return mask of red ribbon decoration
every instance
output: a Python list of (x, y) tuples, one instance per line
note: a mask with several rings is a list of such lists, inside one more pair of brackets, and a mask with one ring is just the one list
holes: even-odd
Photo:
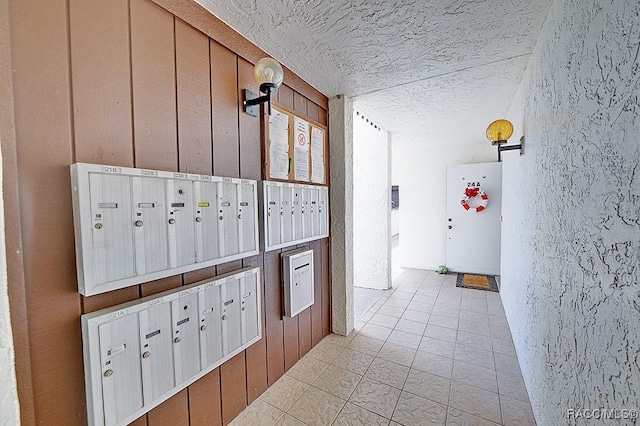
[(479, 193), (480, 192), (480, 188), (479, 187), (476, 187), (472, 188), (466, 188), (465, 191), (465, 195), (470, 198), (476, 197)]

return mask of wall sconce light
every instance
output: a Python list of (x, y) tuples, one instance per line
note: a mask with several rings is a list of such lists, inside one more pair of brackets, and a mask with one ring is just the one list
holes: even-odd
[(243, 102), (244, 112), (250, 115), (257, 117), (259, 113), (259, 104), (267, 102), (269, 116), (271, 113), (271, 95), (276, 93), (283, 80), (283, 70), (281, 65), (274, 59), (268, 57), (260, 59), (255, 65), (254, 70), (254, 77), (258, 84), (260, 92), (266, 94), (258, 98), (258, 95), (246, 89), (243, 90)]
[(513, 132), (513, 127), (512, 123), (505, 119), (500, 119), (491, 123), (486, 130), (486, 137), (490, 140), (492, 145), (498, 147), (498, 162), (501, 162), (501, 152), (519, 149), (522, 156), (524, 152), (524, 135), (520, 140), (520, 145), (512, 145), (506, 146), (507, 141)]

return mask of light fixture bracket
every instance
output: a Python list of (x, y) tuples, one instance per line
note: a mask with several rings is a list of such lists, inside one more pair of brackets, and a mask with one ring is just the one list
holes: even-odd
[(524, 153), (524, 146), (525, 138), (523, 135), (520, 139), (520, 144), (516, 145), (504, 145), (507, 141), (492, 141), (492, 145), (498, 145), (498, 162), (502, 162), (501, 153), (504, 151), (516, 150), (520, 150), (521, 157)]
[(271, 116), (271, 95), (277, 93), (277, 86), (272, 83), (262, 83), (259, 88), (261, 92), (266, 94), (259, 97), (257, 94), (247, 89), (243, 89), (243, 108), (244, 112), (252, 116), (257, 117), (259, 114), (259, 104), (266, 102), (268, 106), (268, 112)]

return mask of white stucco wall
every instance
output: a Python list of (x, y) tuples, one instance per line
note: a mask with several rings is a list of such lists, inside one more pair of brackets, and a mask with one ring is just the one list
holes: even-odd
[(639, 409), (640, 395), (640, 2), (619, 0), (603, 1), (555, 0), (509, 114), (516, 128), (515, 136), (526, 135), (525, 155), (521, 157), (507, 153), (503, 168), (502, 298), (525, 380), (538, 424), (636, 424), (630, 420), (614, 421), (566, 419), (568, 409)]
[[(400, 215), (399, 226), (401, 243), (399, 247), (400, 253), (399, 259), (402, 267), (426, 269), (434, 269), (439, 265), (445, 264), (446, 254), (446, 167), (450, 165), (496, 161), (497, 155), (496, 151), (488, 141), (479, 139), (478, 143), (462, 144), (446, 143), (446, 137), (440, 145), (419, 142), (393, 135), (394, 163), (401, 165), (397, 173), (400, 190)], [(479, 129), (481, 136), (484, 129)]]
[(354, 286), (387, 290), (390, 286), (390, 277), (391, 261), (390, 257), (391, 215), (391, 166), (389, 133), (380, 127), (355, 107), (353, 118), (353, 212)]

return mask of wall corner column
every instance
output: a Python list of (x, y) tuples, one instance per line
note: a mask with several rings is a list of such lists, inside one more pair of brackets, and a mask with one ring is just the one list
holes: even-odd
[(330, 191), (331, 241), (330, 255), (331, 265), (332, 317), (332, 332), (342, 335), (348, 335), (354, 328), (354, 304), (353, 233), (353, 100), (340, 94), (329, 100), (329, 136), (331, 157), (330, 158), (330, 175), (331, 187)]

